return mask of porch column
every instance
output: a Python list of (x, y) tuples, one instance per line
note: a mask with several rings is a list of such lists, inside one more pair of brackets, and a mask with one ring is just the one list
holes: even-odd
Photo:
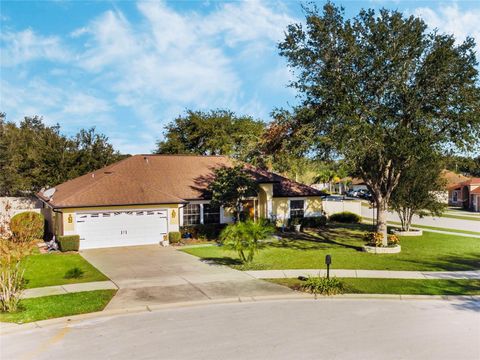
[(273, 211), (273, 184), (269, 183), (264, 183), (266, 184), (260, 184), (260, 188), (265, 192), (266, 196), (266, 217), (271, 220), (274, 214)]

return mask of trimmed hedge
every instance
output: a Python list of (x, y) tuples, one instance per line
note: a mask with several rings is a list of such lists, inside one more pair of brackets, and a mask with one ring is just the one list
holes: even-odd
[(317, 216), (315, 217), (305, 217), (301, 220), (301, 224), (303, 227), (310, 228), (316, 228), (325, 227), (327, 222), (327, 220), (326, 216)]
[(60, 249), (62, 252), (73, 251), (78, 251), (79, 249), (80, 236), (78, 235), (67, 235), (65, 236), (58, 236), (57, 240), (59, 244)]
[(183, 237), (191, 237), (197, 239), (217, 240), (219, 237), (221, 232), (228, 224), (199, 224), (192, 226), (183, 226), (179, 229)]
[(44, 235), (44, 228), (45, 222), (44, 218), (41, 214), (36, 212), (29, 211), (17, 214), (11, 218), (10, 223), (10, 228), (15, 237), (17, 237), (22, 241), (30, 241), (34, 240), (43, 239)]
[(336, 213), (331, 215), (329, 218), (330, 221), (338, 222), (343, 223), (358, 223), (361, 221), (361, 217), (358, 215), (354, 213), (350, 212), (339, 212), (341, 213)]
[(181, 238), (181, 233), (178, 231), (173, 231), (168, 233), (169, 241), (172, 244), (176, 244), (180, 242)]

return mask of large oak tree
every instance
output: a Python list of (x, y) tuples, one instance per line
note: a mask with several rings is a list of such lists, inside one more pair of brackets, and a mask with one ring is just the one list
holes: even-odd
[(290, 137), (310, 131), (310, 151), (325, 153), (344, 159), (350, 166), (354, 175), (363, 179), (372, 192), (378, 209), (377, 230), (383, 233), (385, 246), (387, 225), (386, 213), (392, 192), (398, 184), (403, 171), (410, 163), (437, 151), (456, 149), (466, 150), (478, 145), (480, 132), (480, 97), (474, 39), (468, 38), (458, 46), (453, 36), (428, 31), (424, 20), (413, 16), (405, 17), (400, 12), (381, 9), (378, 14), (371, 10), (363, 10), (353, 19), (346, 19), (342, 9), (328, 2), (321, 11), (314, 6), (305, 9), (307, 24), (293, 24), (288, 27), (285, 38), (279, 45), (280, 52), (288, 61), (296, 76), (293, 86), (298, 89), (304, 104), (291, 115), (285, 134)]

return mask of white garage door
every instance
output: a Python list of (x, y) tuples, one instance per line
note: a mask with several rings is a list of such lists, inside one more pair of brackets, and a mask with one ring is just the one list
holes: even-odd
[(158, 244), (168, 232), (167, 225), (167, 210), (136, 210), (134, 211), (108, 212), (80, 213), (76, 213), (76, 232), (80, 237), (80, 249), (126, 246), (153, 244)]

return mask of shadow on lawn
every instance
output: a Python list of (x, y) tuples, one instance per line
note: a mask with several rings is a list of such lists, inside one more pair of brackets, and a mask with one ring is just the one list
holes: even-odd
[(202, 258), (201, 261), (206, 263), (210, 265), (218, 265), (235, 266), (239, 266), (244, 264), (238, 259), (233, 258), (229, 257), (209, 257), (207, 258)]
[(311, 230), (307, 232), (297, 233), (280, 233), (281, 239), (278, 241), (269, 243), (269, 247), (288, 248), (298, 250), (321, 250), (336, 247), (352, 249), (358, 251), (362, 251), (362, 246), (353, 244), (362, 241), (360, 233), (356, 234), (347, 229), (337, 228), (326, 228), (319, 230)]
[(464, 254), (458, 255), (440, 256), (434, 259), (424, 259), (420, 260), (410, 259), (404, 259), (401, 261), (422, 265), (426, 267), (429, 267), (438, 271), (461, 271), (476, 270), (480, 270), (480, 253), (466, 253)]

